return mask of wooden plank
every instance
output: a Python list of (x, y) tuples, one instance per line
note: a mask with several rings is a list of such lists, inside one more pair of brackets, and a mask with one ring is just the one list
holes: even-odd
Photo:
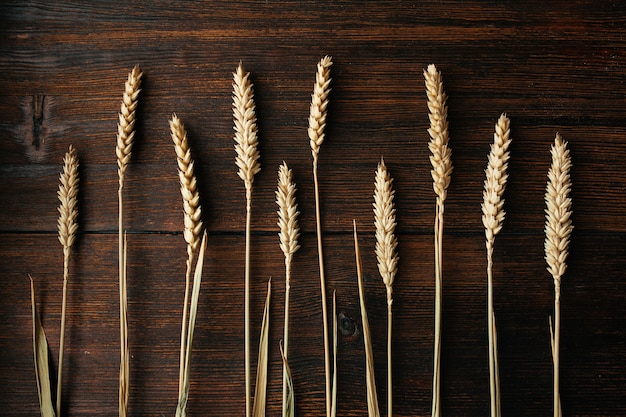
[[(570, 266), (563, 286), (563, 404), (573, 415), (621, 414), (621, 387), (624, 383), (623, 336), (619, 330), (624, 326), (624, 283), (620, 276), (624, 254), (623, 237), (584, 235), (574, 238)], [(552, 304), (552, 282), (538, 260), (543, 256), (541, 236), (504, 235), (497, 238), (494, 270), (504, 413), (521, 409), (536, 415), (547, 414), (551, 406), (551, 364), (547, 320)], [(129, 236), (129, 307), (132, 379), (131, 408), (134, 415), (174, 412), (176, 394), (177, 350), (183, 283), (184, 243), (181, 236), (142, 234)], [(69, 289), (66, 391), (71, 414), (113, 415), (117, 407), (118, 325), (115, 235), (81, 235), (74, 257)], [(210, 236), (196, 337), (190, 413), (243, 413), (242, 299), (244, 246), (238, 236)], [(0, 266), (3, 270), (2, 337), (6, 367), (0, 378), (3, 390), (2, 413), (11, 416), (18, 402), (26, 415), (36, 413), (36, 398), (30, 346), (31, 338), (27, 273), (32, 273), (38, 289), (38, 301), (53, 354), (56, 358), (61, 280), (61, 251), (54, 235), (3, 235), (0, 241)], [(446, 413), (479, 415), (487, 412), (488, 398), (486, 364), (484, 246), (479, 236), (447, 236), (445, 242), (443, 356), (442, 392)], [(431, 236), (400, 236), (400, 270), (394, 286), (394, 355), (396, 412), (400, 415), (428, 415), (432, 364), (432, 285)], [(323, 361), (315, 237), (306, 234), (295, 258), (291, 304), (291, 356), (299, 411), (308, 416), (323, 410)], [(339, 370), (339, 405), (346, 415), (360, 415), (365, 411), (364, 362), (351, 235), (326, 237), (328, 290), (337, 290), (341, 322)], [(253, 236), (252, 329), (260, 327), (266, 281), (272, 275), (274, 290), (272, 316), (269, 412), (277, 414), (280, 407), (280, 359), (277, 348), (282, 332), (283, 301), (282, 256), (274, 236)], [(372, 235), (361, 235), (367, 301), (373, 336), (379, 391), (383, 399), (386, 363), (384, 335), (386, 331), (384, 288), (376, 270)]]
[[(253, 207), (253, 326), (259, 328), (267, 278), (275, 279), (268, 415), (280, 413), (280, 358), (276, 347), (281, 336), (283, 260), (277, 242), (275, 193), (277, 168), (284, 159), (295, 172), (303, 244), (295, 259), (291, 348), (298, 416), (320, 415), (324, 407), (321, 325), (311, 157), (306, 129), (316, 62), (326, 54), (333, 55), (333, 79), (326, 140), (320, 152), (320, 186), (329, 289), (338, 289), (341, 317), (339, 415), (356, 416), (365, 413), (364, 364), (350, 225), (356, 218), (362, 237), (368, 308), (374, 335), (386, 334), (384, 291), (373, 257), (372, 195), (375, 166), (383, 155), (395, 182), (401, 261), (394, 302), (394, 412), (397, 416), (430, 415), (433, 304), (432, 227), (434, 212), (427, 134), (428, 121), (422, 72), (430, 62), (442, 69), (448, 100), (454, 171), (446, 205), (442, 387), (443, 415), (485, 416), (488, 411), (484, 251), (480, 206), (486, 160), (496, 118), (504, 111), (511, 117), (512, 142), (504, 228), (496, 243), (495, 284), (504, 414), (537, 416), (551, 413), (551, 367), (546, 320), (552, 309), (552, 286), (543, 261), (544, 192), (553, 136), (559, 131), (571, 145), (574, 235), (563, 294), (562, 400), (565, 415), (606, 416), (626, 415), (622, 394), (626, 388), (624, 283), (626, 223), (624, 217), (626, 108), (623, 69), (626, 65), (625, 2), (578, 1), (487, 2), (483, 1), (359, 2), (186, 2), (182, 6), (161, 0), (143, 4), (120, 2), (25, 1), (0, 4), (0, 295), (0, 350), (4, 353), (0, 378), (0, 415), (37, 415), (36, 389), (32, 361), (28, 273), (33, 273), (53, 359), (58, 350), (61, 283), (61, 249), (56, 237), (58, 177), (64, 152), (73, 143), (80, 157), (79, 234), (72, 270), (64, 415), (112, 415), (117, 412), (118, 343), (116, 122), (126, 74), (137, 63), (145, 72), (138, 117), (138, 134), (127, 176), (124, 228), (128, 230), (132, 365), (131, 415), (163, 415), (174, 412), (177, 382), (177, 349), (183, 281), (182, 206), (167, 119), (175, 112), (186, 125), (195, 159), (205, 221), (210, 237), (192, 377), (189, 415), (243, 415), (243, 279), (245, 194), (235, 169), (231, 107), (232, 73), (241, 60), (255, 83), (262, 170), (255, 179)], [(374, 343), (379, 398), (385, 398), (385, 337), (376, 336)]]

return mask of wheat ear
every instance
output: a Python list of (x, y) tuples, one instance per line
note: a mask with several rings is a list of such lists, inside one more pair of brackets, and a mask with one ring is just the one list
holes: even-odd
[(487, 257), (488, 293), (487, 307), (488, 313), (488, 324), (490, 383), (491, 405), (491, 417), (500, 417), (499, 396), (499, 386), (497, 364), (497, 348), (495, 340), (495, 315), (493, 307), (493, 285), (492, 272), (494, 239), (501, 229), (505, 216), (503, 196), (508, 176), (507, 170), (509, 155), (508, 149), (511, 142), (510, 137), (510, 120), (502, 113), (495, 127), (494, 141), (490, 149), (487, 167), (485, 171), (486, 177), (484, 184), (482, 211), (482, 221), (485, 228)]
[(74, 148), (70, 144), (68, 152), (66, 152), (63, 162), (64, 162), (63, 171), (60, 176), (60, 183), (58, 192), (57, 192), (60, 203), (58, 210), (59, 213), (58, 224), (59, 241), (63, 247), (64, 261), (63, 276), (63, 288), (59, 355), (57, 383), (56, 412), (57, 417), (61, 417), (62, 381), (66, 314), (67, 294), (67, 287), (69, 272), (69, 267), (71, 248), (75, 240), (76, 233), (78, 228), (77, 220), (78, 214), (77, 197), (79, 180), (78, 173), (78, 159)]
[(278, 171), (278, 184), (276, 194), (276, 200), (278, 207), (278, 220), (280, 245), (285, 257), (285, 295), (284, 318), (284, 331), (282, 356), (283, 358), (283, 416), (286, 416), (288, 405), (288, 379), (289, 375), (288, 364), (289, 316), (290, 294), (291, 266), (293, 255), (300, 247), (298, 243), (299, 233), (299, 228), (297, 218), (299, 214), (295, 198), (296, 187), (293, 181), (292, 174), (292, 170), (288, 168), (287, 164), (283, 162)]
[(425, 83), (429, 113), (430, 126), (428, 130), (431, 140), (428, 145), (431, 152), (430, 160), (432, 167), (431, 174), (433, 181), (433, 188), (436, 194), (436, 213), (434, 225), (435, 269), (435, 328), (433, 382), (432, 416), (437, 417), (441, 416), (440, 405), (440, 371), (441, 337), (442, 273), (442, 250), (444, 215), (444, 205), (447, 195), (447, 190), (450, 183), (452, 170), (451, 150), (448, 146), (449, 139), (447, 115), (447, 96), (443, 89), (442, 75), (432, 63), (424, 73)]
[(245, 373), (246, 417), (250, 417), (251, 413), (250, 327), (250, 234), (252, 187), (254, 177), (260, 170), (256, 119), (253, 88), (249, 73), (245, 71), (240, 62), (237, 69), (233, 76), (233, 114), (235, 135), (236, 163), (239, 169), (237, 174), (244, 182), (246, 190), (246, 247), (245, 262), (244, 327)]
[(318, 62), (314, 90), (312, 94), (308, 124), (308, 133), (313, 159), (313, 170), (316, 212), (316, 229), (318, 248), (318, 258), (320, 274), (321, 298), (323, 321), (324, 355), (325, 363), (326, 401), (326, 416), (331, 417), (332, 395), (329, 334), (327, 301), (326, 292), (326, 283), (324, 269), (321, 223), (318, 178), (318, 157), (320, 148), (325, 138), (325, 133), (327, 110), (329, 99), (331, 77), (330, 76), (330, 68), (332, 61), (331, 56), (325, 56)]
[(120, 375), (119, 398), (119, 411), (120, 417), (126, 417), (127, 413), (129, 394), (129, 360), (127, 310), (126, 255), (125, 234), (123, 230), (123, 188), (126, 168), (130, 160), (132, 147), (134, 142), (135, 132), (136, 112), (140, 90), (142, 73), (136, 65), (129, 74), (126, 82), (119, 116), (116, 146), (116, 153), (118, 168), (119, 185), (118, 192), (118, 249), (119, 271), (120, 303)]
[(387, 390), (388, 398), (387, 413), (388, 417), (392, 416), (392, 332), (392, 296), (393, 284), (397, 271), (398, 256), (396, 252), (397, 240), (395, 236), (396, 218), (394, 204), (394, 196), (395, 192), (392, 187), (392, 179), (382, 158), (377, 168), (376, 175), (373, 207), (376, 232), (376, 245), (375, 250), (378, 262), (378, 268), (384, 284), (386, 288), (388, 317), (387, 360)]
[(554, 398), (554, 417), (561, 417), (559, 388), (560, 362), (559, 358), (560, 340), (560, 299), (561, 279), (567, 267), (566, 262), (571, 235), (573, 228), (571, 217), (572, 212), (571, 207), (572, 202), (569, 196), (571, 188), (570, 175), (571, 159), (567, 144), (558, 133), (551, 148), (552, 162), (548, 175), (548, 179), (545, 196), (546, 207), (545, 212), (546, 216), (545, 229), (545, 257), (547, 264), (547, 268), (553, 278), (555, 290), (555, 302), (554, 307), (555, 313), (552, 349), (553, 354), (554, 380), (553, 394)]
[(183, 235), (187, 245), (187, 252), (188, 256), (186, 266), (184, 299), (182, 317), (179, 374), (179, 398), (182, 392), (186, 359), (187, 319), (189, 303), (191, 277), (193, 261), (200, 241), (200, 236), (202, 228), (200, 200), (194, 168), (194, 162), (192, 158), (185, 128), (179, 118), (174, 114), (169, 122), (171, 134), (177, 157), (178, 170), (184, 213), (184, 230)]

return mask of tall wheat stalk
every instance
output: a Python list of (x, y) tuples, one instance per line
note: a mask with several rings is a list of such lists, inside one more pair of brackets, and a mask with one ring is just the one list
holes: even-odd
[(433, 186), (436, 196), (436, 213), (434, 225), (434, 242), (435, 252), (434, 256), (435, 270), (435, 321), (433, 381), (432, 416), (437, 417), (441, 416), (440, 391), (441, 334), (442, 284), (443, 250), (444, 205), (447, 195), (447, 189), (451, 180), (452, 168), (451, 150), (448, 146), (449, 139), (447, 115), (447, 96), (443, 88), (442, 75), (432, 63), (424, 73), (425, 83), (428, 102), (430, 126), (428, 130), (431, 140), (428, 145), (431, 152), (430, 160), (432, 167), (431, 174), (433, 181)]
[(134, 142), (135, 132), (136, 112), (140, 90), (142, 73), (136, 65), (129, 74), (126, 82), (119, 116), (116, 146), (116, 153), (118, 168), (119, 185), (118, 192), (118, 250), (119, 272), (120, 302), (120, 368), (119, 401), (119, 417), (126, 417), (127, 413), (129, 394), (129, 359), (130, 355), (128, 345), (127, 299), (126, 252), (125, 235), (123, 229), (123, 188), (126, 168), (130, 160), (132, 147)]
[(67, 153), (65, 154), (63, 171), (60, 176), (60, 182), (59, 189), (57, 193), (60, 203), (58, 210), (59, 214), (58, 223), (58, 237), (63, 249), (64, 258), (62, 308), (61, 319), (60, 342), (57, 383), (56, 410), (56, 416), (61, 417), (62, 387), (62, 382), (64, 351), (67, 295), (67, 287), (69, 272), (69, 267), (71, 248), (75, 240), (76, 234), (78, 227), (77, 221), (78, 213), (77, 198), (79, 178), (78, 177), (78, 159), (74, 148), (70, 145)]
[(325, 364), (326, 399), (326, 417), (331, 417), (332, 411), (332, 393), (328, 315), (326, 291), (326, 284), (324, 267), (320, 207), (318, 176), (318, 158), (320, 148), (325, 138), (325, 133), (327, 110), (329, 99), (331, 77), (330, 76), (330, 68), (332, 61), (331, 56), (326, 56), (318, 62), (310, 109), (308, 132), (313, 159), (313, 169), (316, 215), (316, 229), (318, 249), (318, 257), (320, 276), (321, 298), (323, 321), (324, 354)]
[(244, 330), (245, 391), (246, 401), (246, 417), (251, 417), (251, 385), (250, 352), (250, 234), (252, 187), (254, 177), (260, 170), (256, 119), (253, 88), (249, 73), (245, 72), (241, 62), (233, 76), (233, 114), (235, 135), (236, 163), (239, 177), (244, 181), (246, 192), (246, 240), (245, 259)]
[(392, 417), (392, 322), (393, 284), (397, 271), (398, 256), (396, 251), (397, 245), (397, 240), (395, 236), (396, 218), (394, 204), (394, 196), (395, 192), (392, 187), (392, 179), (382, 158), (377, 168), (376, 174), (374, 198), (374, 213), (376, 233), (376, 246), (375, 250), (377, 258), (379, 271), (386, 289), (387, 299), (387, 330), (387, 412), (388, 417)]
[(554, 417), (561, 417), (559, 376), (560, 372), (560, 330), (561, 316), (560, 312), (561, 280), (567, 268), (566, 262), (571, 235), (573, 228), (571, 217), (572, 211), (571, 206), (572, 202), (569, 196), (571, 188), (570, 171), (572, 164), (569, 150), (566, 141), (557, 133), (554, 143), (551, 148), (552, 161), (548, 176), (545, 198), (546, 205), (545, 240), (544, 246), (547, 268), (553, 279), (555, 288), (554, 311), (554, 331), (552, 336), (553, 370), (553, 396), (554, 406), (553, 413)]
[(179, 375), (179, 398), (182, 394), (186, 357), (186, 344), (187, 334), (190, 286), (193, 262), (199, 244), (202, 227), (200, 200), (194, 168), (194, 163), (184, 126), (178, 117), (174, 114), (169, 122), (171, 134), (177, 156), (178, 172), (184, 212), (184, 230), (183, 235), (187, 245), (188, 258), (186, 262), (185, 288), (182, 318)]
[(509, 156), (508, 148), (511, 142), (510, 137), (510, 120), (503, 113), (495, 126), (494, 141), (490, 148), (487, 167), (485, 171), (486, 177), (484, 184), (482, 211), (482, 221), (485, 229), (487, 256), (488, 296), (487, 305), (487, 323), (489, 351), (490, 389), (491, 417), (500, 417), (500, 399), (497, 357), (497, 351), (495, 317), (493, 305), (493, 281), (492, 274), (494, 238), (501, 230), (505, 215), (503, 196), (508, 176), (507, 171)]
[(288, 388), (290, 384), (288, 380), (290, 373), (288, 367), (289, 314), (291, 279), (291, 267), (293, 255), (300, 247), (298, 243), (299, 233), (299, 228), (297, 218), (299, 214), (295, 198), (296, 187), (293, 181), (292, 172), (284, 161), (278, 171), (278, 184), (276, 194), (276, 200), (278, 207), (278, 219), (280, 246), (285, 258), (285, 285), (284, 330), (282, 354), (283, 360), (283, 417), (287, 416), (288, 408)]

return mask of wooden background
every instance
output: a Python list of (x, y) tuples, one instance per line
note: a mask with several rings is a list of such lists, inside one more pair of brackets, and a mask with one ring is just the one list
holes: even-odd
[(486, 261), (480, 208), (487, 155), (497, 117), (504, 111), (511, 117), (512, 145), (504, 230), (496, 239), (494, 272), (503, 415), (550, 416), (552, 375), (548, 323), (553, 301), (553, 286), (543, 259), (544, 191), (552, 141), (557, 131), (571, 144), (574, 222), (569, 268), (562, 285), (562, 401), (565, 416), (626, 416), (626, 309), (625, 136), (626, 2), (515, 1), (151, 2), (107, 1), (4, 1), (0, 7), (0, 361), (0, 415), (8, 416), (39, 414), (33, 363), (28, 273), (33, 275), (38, 291), (37, 299), (56, 366), (62, 282), (62, 250), (56, 234), (58, 176), (64, 152), (73, 143), (80, 157), (80, 230), (71, 266), (63, 405), (65, 416), (116, 415), (119, 351), (117, 264), (117, 170), (114, 151), (117, 117), (127, 73), (139, 63), (145, 74), (139, 109), (138, 134), (127, 176), (125, 226), (128, 230), (131, 373), (130, 414), (134, 416), (172, 416), (176, 406), (180, 317), (184, 283), (185, 245), (182, 236), (182, 205), (167, 121), (174, 111), (186, 125), (197, 165), (205, 221), (210, 235), (193, 356), (190, 415), (244, 415), (243, 304), (245, 192), (236, 172), (231, 109), (232, 73), (241, 60), (255, 83), (262, 170), (255, 180), (252, 227), (252, 333), (256, 347), (268, 277), (274, 277), (268, 416), (280, 416), (281, 369), (278, 343), (282, 335), (284, 263), (278, 244), (274, 196), (278, 166), (284, 159), (293, 170), (298, 189), (302, 247), (295, 257), (292, 295), (290, 356), (299, 416), (320, 416), (324, 409), (322, 328), (310, 149), (306, 129), (316, 64), (326, 53), (334, 57), (327, 136), (320, 153), (320, 185), (328, 289), (337, 291), (340, 318), (338, 415), (354, 416), (366, 414), (363, 344), (351, 230), (353, 218), (360, 229), (381, 411), (386, 413), (386, 341), (385, 290), (376, 268), (371, 204), (376, 163), (383, 156), (395, 180), (400, 260), (394, 300), (394, 412), (397, 417), (430, 415), (433, 330), (433, 238), (434, 202), (428, 157), (427, 110), (422, 71), (432, 62), (442, 71), (447, 92), (454, 172), (446, 208), (442, 372), (443, 415), (487, 416), (489, 402), (486, 321)]

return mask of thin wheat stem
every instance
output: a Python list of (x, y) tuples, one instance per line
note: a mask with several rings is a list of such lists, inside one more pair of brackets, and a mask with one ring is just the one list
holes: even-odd
[(331, 78), (330, 71), (332, 60), (330, 56), (326, 56), (318, 62), (310, 109), (308, 132), (313, 159), (313, 169), (316, 215), (316, 226), (318, 253), (318, 259), (320, 274), (321, 304), (322, 306), (325, 372), (326, 394), (326, 417), (331, 417), (332, 411), (332, 393), (330, 351), (328, 315), (326, 289), (326, 282), (324, 269), (320, 205), (318, 178), (318, 156), (320, 148), (325, 138), (325, 130)]
[(63, 288), (59, 356), (57, 382), (56, 416), (61, 417), (62, 389), (62, 382), (64, 355), (66, 315), (67, 295), (67, 289), (71, 248), (75, 240), (76, 233), (78, 228), (77, 219), (78, 215), (77, 198), (79, 177), (78, 179), (78, 161), (75, 150), (70, 144), (67, 154), (65, 154), (63, 171), (60, 176), (60, 182), (59, 189), (57, 193), (60, 203), (58, 209), (59, 215), (58, 222), (58, 238), (63, 247)]
[(251, 375), (250, 350), (250, 242), (252, 186), (255, 176), (260, 170), (256, 119), (253, 88), (249, 73), (245, 72), (241, 62), (233, 76), (233, 115), (235, 135), (236, 163), (239, 169), (237, 174), (244, 182), (246, 190), (246, 238), (244, 300), (244, 338), (246, 410), (246, 417), (250, 417), (252, 409), (251, 404)]

